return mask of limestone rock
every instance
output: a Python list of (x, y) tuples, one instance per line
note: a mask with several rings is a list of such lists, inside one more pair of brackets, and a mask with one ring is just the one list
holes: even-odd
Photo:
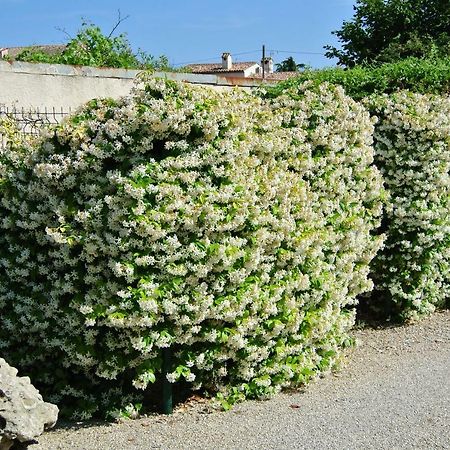
[(55, 405), (44, 402), (42, 397), (39, 392), (31, 383), (29, 377), (17, 377), (17, 369), (8, 365), (4, 359), (0, 358), (0, 450), (7, 450), (16, 442), (25, 443), (33, 440), (43, 433), (44, 429), (50, 428), (54, 426), (57, 420), (58, 414), (58, 409)]

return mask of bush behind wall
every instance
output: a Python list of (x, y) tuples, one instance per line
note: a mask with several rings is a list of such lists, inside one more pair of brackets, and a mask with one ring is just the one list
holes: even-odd
[(440, 58), (422, 58), (410, 57), (394, 63), (387, 63), (375, 66), (356, 66), (349, 69), (337, 68), (339, 67), (302, 71), (297, 77), (267, 88), (268, 95), (277, 96), (286, 89), (297, 86), (307, 81), (319, 84), (326, 82), (344, 87), (346, 94), (358, 101), (373, 94), (390, 94), (398, 91), (405, 90), (420, 93), (446, 94), (450, 93), (450, 57)]

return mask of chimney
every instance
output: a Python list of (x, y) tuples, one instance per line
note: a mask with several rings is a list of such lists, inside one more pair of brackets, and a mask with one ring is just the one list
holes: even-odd
[(222, 55), (222, 68), (225, 69), (230, 70), (232, 67), (232, 61), (231, 54), (227, 52), (224, 52)]
[(273, 60), (271, 57), (267, 57), (261, 60), (261, 65), (265, 66), (264, 67), (264, 71), (267, 75), (269, 73), (273, 73)]

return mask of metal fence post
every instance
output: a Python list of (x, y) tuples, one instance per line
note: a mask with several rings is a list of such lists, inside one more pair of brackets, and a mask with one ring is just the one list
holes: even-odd
[(163, 379), (163, 406), (162, 404), (163, 413), (168, 415), (172, 414), (173, 410), (173, 391), (172, 384), (167, 380), (167, 376), (172, 370), (172, 351), (170, 347), (163, 349), (163, 365), (162, 369)]

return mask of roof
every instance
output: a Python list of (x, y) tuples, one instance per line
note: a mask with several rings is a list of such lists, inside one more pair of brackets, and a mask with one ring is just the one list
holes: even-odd
[(36, 45), (13, 47), (6, 47), (0, 48), (2, 54), (7, 55), (11, 58), (15, 58), (19, 54), (25, 50), (30, 49), (34, 50), (38, 50), (51, 55), (56, 54), (62, 53), (67, 46), (64, 44), (56, 44), (54, 45)]
[(202, 73), (206, 74), (215, 73), (241, 72), (253, 66), (259, 64), (256, 62), (233, 62), (230, 69), (223, 68), (221, 63), (203, 64), (190, 64), (185, 67), (190, 69), (192, 73)]

